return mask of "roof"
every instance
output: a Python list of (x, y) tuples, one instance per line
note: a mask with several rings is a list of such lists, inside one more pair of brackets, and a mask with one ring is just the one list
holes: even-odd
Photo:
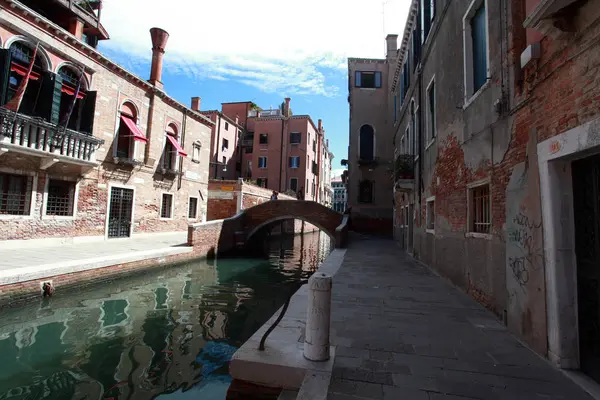
[(204, 115), (209, 114), (215, 114), (219, 115), (219, 117), (224, 119), (231, 124), (235, 126), (239, 129), (244, 129), (244, 127), (238, 123), (237, 123), (229, 117), (218, 110), (208, 110), (204, 111), (199, 111), (199, 113)]
[(399, 81), (399, 76), (406, 58), (406, 53), (410, 40), (413, 28), (418, 14), (419, 2), (418, 0), (412, 0), (409, 11), (405, 27), (402, 41), (398, 50), (397, 62), (392, 84), (391, 91), (394, 92)]

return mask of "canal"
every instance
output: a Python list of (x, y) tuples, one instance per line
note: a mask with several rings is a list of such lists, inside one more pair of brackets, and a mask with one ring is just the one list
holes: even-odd
[(71, 399), (117, 400), (126, 399), (225, 399), (231, 379), (228, 373), (228, 362), (235, 351), (282, 306), (288, 296), (298, 289), (300, 280), (310, 276), (331, 251), (332, 241), (322, 231), (298, 236), (270, 236), (265, 257), (252, 259), (237, 258), (196, 261), (176, 266), (158, 267), (142, 274), (75, 292), (56, 295), (52, 298), (18, 308), (0, 311), (0, 400)]

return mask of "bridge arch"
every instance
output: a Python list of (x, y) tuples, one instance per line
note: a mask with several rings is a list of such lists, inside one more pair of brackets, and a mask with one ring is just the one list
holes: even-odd
[(245, 236), (247, 241), (263, 228), (277, 221), (296, 219), (302, 220), (314, 225), (330, 236), (335, 242), (336, 247), (341, 247), (345, 246), (345, 235), (347, 235), (347, 228), (343, 223), (344, 219), (344, 215), (318, 203), (313, 201), (293, 200), (272, 200), (247, 209), (243, 213), (245, 221)]

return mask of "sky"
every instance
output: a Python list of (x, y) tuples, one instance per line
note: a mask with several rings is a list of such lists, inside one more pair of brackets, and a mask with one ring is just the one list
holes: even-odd
[(253, 101), (264, 109), (277, 107), (285, 97), (291, 97), (291, 107), (295, 115), (309, 114), (315, 122), (322, 119), (334, 158), (333, 162), (334, 176), (343, 172), (340, 161), (347, 158), (349, 121), (347, 57), (383, 58), (385, 54), (385, 35), (391, 33), (402, 35), (411, 0), (373, 0), (369, 2), (353, 0), (258, 0), (250, 2), (245, 0), (104, 0), (101, 20), (112, 39), (101, 42), (99, 49), (110, 58), (142, 78), (149, 78), (151, 55), (150, 27), (160, 27), (170, 34), (164, 58), (162, 79), (165, 91), (180, 102), (189, 105), (191, 97), (201, 96), (201, 110), (220, 109), (223, 102)]

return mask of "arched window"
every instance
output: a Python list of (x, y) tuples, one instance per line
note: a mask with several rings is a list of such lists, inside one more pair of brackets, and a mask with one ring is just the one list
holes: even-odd
[[(21, 83), (26, 77), (34, 51), (34, 47), (30, 44), (24, 41), (16, 41), (10, 45), (9, 51), (10, 53), (10, 74), (6, 93), (1, 93), (3, 99), (1, 99), (3, 104), (11, 100), (15, 95)], [(30, 77), (27, 85), (18, 112), (28, 115), (35, 115), (36, 107), (41, 84), (41, 78), (45, 65), (38, 49)]]
[(178, 163), (178, 156), (186, 157), (187, 153), (183, 149), (179, 141), (179, 133), (177, 125), (171, 122), (167, 127), (165, 131), (166, 140), (165, 143), (165, 150), (164, 148), (162, 167), (166, 170), (176, 170)]
[(135, 141), (146, 143), (147, 140), (145, 136), (137, 125), (138, 115), (137, 107), (130, 102), (126, 102), (121, 105), (119, 113), (119, 124), (116, 143), (115, 152), (116, 157), (128, 160), (135, 160)]
[[(85, 100), (85, 94), (87, 89), (85, 81), (82, 76), (82, 72), (75, 71), (75, 68), (68, 66), (62, 66), (58, 71), (58, 76), (60, 76), (62, 82), (59, 118), (60, 123), (67, 123), (66, 125), (69, 129), (80, 130), (82, 113)], [(77, 93), (77, 99), (73, 98)], [(64, 120), (69, 117), (68, 121)]]
[(367, 161), (373, 161), (375, 156), (374, 147), (374, 128), (370, 125), (364, 125), (360, 128), (359, 139), (359, 159)]

